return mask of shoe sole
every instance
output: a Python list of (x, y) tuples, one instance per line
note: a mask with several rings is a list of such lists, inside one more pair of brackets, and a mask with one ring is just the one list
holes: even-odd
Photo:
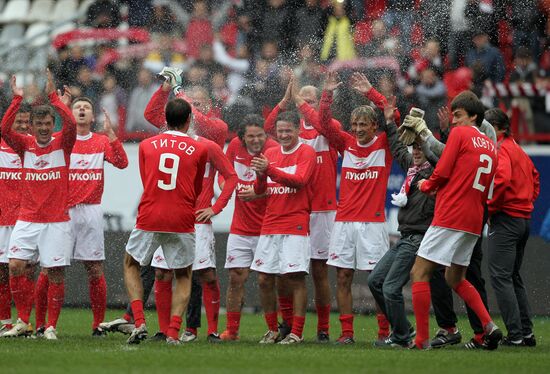
[(438, 349), (443, 348), (449, 346), (456, 345), (461, 343), (461, 340), (456, 340), (458, 341), (448, 342), (443, 344), (437, 345), (432, 345), (430, 342), (431, 347), (434, 349)]
[(499, 347), (499, 343), (503, 338), (503, 334), (501, 330), (497, 328), (490, 334), (486, 336), (486, 340), (484, 345), (484, 349), (489, 350), (495, 350)]
[(138, 334), (132, 338), (132, 337), (127, 340), (127, 343), (130, 344), (139, 344), (148, 337), (146, 333), (141, 333), (139, 334)]

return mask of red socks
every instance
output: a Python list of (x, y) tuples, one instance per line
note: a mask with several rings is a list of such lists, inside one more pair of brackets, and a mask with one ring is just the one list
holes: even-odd
[(264, 313), (264, 317), (267, 324), (269, 330), (272, 331), (278, 331), (278, 327), (277, 312), (272, 312), (270, 313)]
[(293, 315), (293, 321), (291, 333), (301, 338), (302, 337), (303, 329), (305, 322), (305, 316), (299, 316), (295, 315), (294, 317)]
[(351, 337), (355, 336), (354, 335), (353, 321), (354, 317), (353, 314), (343, 314), (339, 316), (340, 323), (341, 321), (342, 336)]
[(50, 282), (48, 288), (48, 305), (47, 309), (48, 317), (47, 327), (54, 326), (52, 327), (56, 328), (57, 323), (61, 310), (64, 300), (64, 295), (65, 291), (64, 282), (56, 283)]
[[(162, 333), (168, 335), (168, 330), (170, 322), (170, 318), (172, 298), (172, 280), (168, 281), (156, 280), (154, 286), (155, 300), (159, 324), (159, 328)], [(179, 333), (179, 326), (178, 331)]]
[(48, 303), (48, 288), (49, 282), (47, 274), (40, 272), (37, 280), (34, 292), (35, 312), (36, 328), (45, 327), (47, 307)]
[(133, 322), (133, 316), (128, 313), (125, 313), (122, 318), (126, 320), (126, 321), (130, 323), (132, 320)]
[(106, 307), (107, 292), (107, 288), (105, 279), (104, 275), (99, 276), (101, 277), (89, 279), (89, 291), (90, 295), (91, 307), (93, 314), (93, 322), (92, 329), (96, 329), (99, 325), (104, 319)]
[(293, 300), (292, 296), (279, 296), (278, 298), (279, 304), (279, 308), (283, 321), (284, 321), (289, 325), (287, 326), (292, 326), (293, 324)]
[(178, 340), (179, 336), (179, 331), (181, 327), (182, 322), (182, 318), (180, 316), (174, 315), (173, 315), (170, 320), (169, 327), (168, 327), (166, 335), (171, 338)]
[(203, 301), (205, 309), (207, 319), (208, 327), (208, 335), (212, 334), (217, 333), (218, 327), (218, 320), (220, 305), (220, 289), (218, 280), (214, 281), (216, 282), (210, 283), (205, 282), (202, 284), (203, 290)]
[(143, 308), (143, 301), (138, 299), (131, 302), (132, 313), (133, 313), (135, 327), (137, 328), (144, 324), (145, 320)]
[(476, 314), (479, 319), (484, 327), (492, 320), (485, 306), (482, 301), (480, 296), (477, 290), (466, 280), (464, 280), (456, 286), (454, 290)]
[(28, 278), (24, 274), (19, 276), (10, 276), (10, 287), (12, 296), (18, 313), (18, 317), (24, 322), (29, 324), (30, 315), (32, 307), (32, 292), (33, 282)]
[(377, 318), (378, 326), (378, 340), (385, 339), (390, 336), (390, 326), (388, 321), (386, 317), (383, 313), (377, 313), (376, 318)]
[(321, 332), (322, 331), (328, 333), (329, 331), (329, 322), (331, 306), (330, 304), (324, 305), (316, 304), (316, 309), (318, 318), (317, 331), (317, 332)]
[(0, 283), (0, 321), (4, 321), (11, 320), (11, 301), (12, 297), (10, 292), (9, 279), (8, 282)]
[(226, 328), (229, 333), (233, 335), (238, 335), (239, 328), (240, 324), (241, 313), (239, 312), (228, 312), (226, 313), (227, 323)]
[(413, 308), (416, 320), (416, 336), (415, 343), (418, 348), (424, 348), (425, 342), (429, 340), (429, 312), (431, 300), (431, 291), (429, 282), (414, 282), (412, 285), (412, 300)]

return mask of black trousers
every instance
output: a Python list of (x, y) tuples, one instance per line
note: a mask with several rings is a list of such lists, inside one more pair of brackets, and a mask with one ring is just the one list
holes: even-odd
[(488, 241), (489, 268), (490, 278), (501, 314), (508, 331), (509, 340), (520, 340), (532, 333), (531, 309), (528, 301), (527, 292), (520, 271), (523, 260), (525, 247), (530, 233), (530, 220), (510, 216), (504, 213), (497, 213), (491, 217)]
[[(199, 277), (194, 271), (193, 273), (190, 300), (186, 314), (186, 327), (191, 328), (199, 328), (201, 324), (202, 294), (202, 289)], [(142, 280), (143, 288), (143, 296), (144, 304), (148, 299), (150, 294), (153, 289), (155, 278), (155, 268), (150, 266), (143, 266), (141, 269), (140, 276)], [(130, 303), (128, 303), (126, 311), (129, 315), (133, 315)]]

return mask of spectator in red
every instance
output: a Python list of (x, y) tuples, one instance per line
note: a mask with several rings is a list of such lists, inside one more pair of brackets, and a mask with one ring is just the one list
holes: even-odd
[(198, 58), (200, 53), (201, 46), (205, 44), (212, 44), (213, 40), (213, 31), (211, 22), (209, 18), (209, 11), (207, 3), (204, 1), (198, 1), (193, 4), (193, 10), (191, 19), (189, 23), (184, 37), (187, 44), (187, 56), (194, 58)]
[(440, 45), (439, 41), (434, 39), (430, 39), (425, 42), (419, 55), (413, 62), (410, 66), (408, 70), (408, 75), (411, 80), (419, 80), (421, 72), (428, 68), (435, 71), (439, 77), (442, 77), (444, 69), (442, 58), (441, 59)]

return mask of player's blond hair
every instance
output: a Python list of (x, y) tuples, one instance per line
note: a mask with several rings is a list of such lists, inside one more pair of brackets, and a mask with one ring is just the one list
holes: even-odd
[(377, 123), (377, 115), (374, 109), (370, 106), (366, 105), (362, 105), (354, 109), (351, 114), (351, 122), (355, 122), (353, 121), (359, 118), (364, 118), (369, 122), (373, 123)]

